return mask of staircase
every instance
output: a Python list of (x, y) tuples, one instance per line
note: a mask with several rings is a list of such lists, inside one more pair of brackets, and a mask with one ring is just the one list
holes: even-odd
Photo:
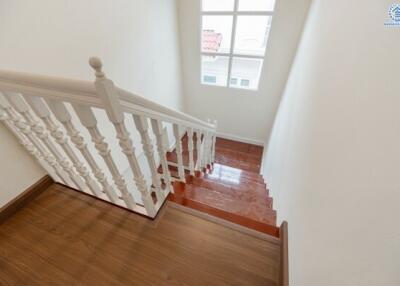
[[(259, 174), (263, 148), (258, 146), (225, 139), (217, 137), (215, 147), (215, 159), (213, 164), (209, 165), (201, 171), (197, 171), (193, 176), (187, 169), (185, 174), (186, 184), (174, 182), (174, 193), (169, 196), (170, 201), (192, 209), (197, 210), (222, 219), (274, 236), (279, 237), (279, 230), (276, 226), (276, 212), (272, 209), (273, 201), (261, 175)], [(179, 177), (176, 167), (177, 159), (176, 150), (168, 154), (169, 170), (173, 178)], [(188, 162), (188, 137), (186, 134), (182, 140), (184, 164)], [(197, 148), (193, 151), (197, 155)]]
[(166, 200), (179, 205), (279, 238), (279, 230), (276, 226), (276, 215), (263, 178), (259, 173), (263, 148), (258, 146), (237, 142), (216, 137), (216, 122), (203, 121), (119, 88), (102, 72), (102, 62), (97, 58), (91, 58), (89, 62), (95, 73), (95, 82), (64, 79), (0, 70), (0, 120), (13, 132), (20, 142), (56, 182), (148, 217), (155, 218)]

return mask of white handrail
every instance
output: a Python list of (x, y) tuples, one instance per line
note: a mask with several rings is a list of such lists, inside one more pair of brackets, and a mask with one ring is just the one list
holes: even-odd
[[(195, 175), (195, 169), (200, 172), (209, 167), (212, 162), (212, 154), (215, 142), (216, 125), (191, 116), (115, 86), (102, 70), (102, 64), (99, 58), (90, 58), (89, 63), (94, 70), (96, 78), (94, 82), (62, 78), (11, 71), (0, 71), (0, 120), (8, 126), (55, 180), (104, 200), (150, 217), (155, 217), (169, 193), (173, 191), (172, 180), (186, 181), (185, 165), (184, 159), (189, 161), (190, 175)], [(93, 107), (104, 110), (114, 130), (119, 147), (117, 147), (103, 135), (103, 126), (107, 126), (105, 122), (98, 123)], [(129, 130), (129, 121), (124, 120), (127, 114), (131, 115), (141, 138), (141, 143), (149, 169), (135, 152), (136, 146), (131, 138)], [(168, 161), (168, 149), (165, 145), (164, 140), (168, 141), (168, 136), (164, 134), (163, 123), (169, 123), (173, 128), (177, 164)], [(128, 171), (119, 170), (123, 157), (129, 164)], [(172, 177), (169, 167), (178, 166), (179, 176)], [(196, 163), (194, 159), (194, 132), (196, 132)], [(156, 143), (151, 139), (149, 131), (149, 121)], [(181, 142), (186, 142), (188, 153), (183, 147)], [(91, 140), (93, 145), (87, 145), (87, 140)], [(76, 120), (70, 107), (75, 111)], [(86, 138), (82, 135), (86, 128)], [(114, 184), (108, 184), (111, 178)], [(183, 130), (186, 137), (182, 137)], [(103, 160), (100, 164), (96, 160)], [(150, 173), (151, 178), (146, 177)]]
[(95, 107), (102, 107), (101, 101), (98, 97), (93, 82), (49, 76), (40, 75), (28, 73), (11, 71), (0, 70), (0, 86), (1, 90), (11, 92), (31, 94), (32, 95), (58, 100), (60, 100), (87, 105)]
[(182, 112), (169, 107), (164, 106), (156, 102), (132, 93), (119, 88), (115, 88), (119, 94), (120, 100), (142, 107), (146, 108), (150, 113), (150, 110), (161, 116), (168, 117), (170, 119), (174, 118), (183, 122), (185, 121), (191, 123), (193, 127), (197, 126), (197, 128), (201, 127), (207, 129), (213, 130), (215, 126), (199, 119)]
[[(100, 99), (99, 99), (93, 82), (49, 76), (40, 75), (22, 72), (0, 70), (0, 87), (3, 91), (24, 93), (37, 96), (66, 101), (73, 103), (81, 104), (93, 107), (104, 107)], [(167, 107), (148, 99), (120, 88), (116, 88), (122, 105), (126, 112), (138, 113), (152, 118), (169, 121), (169, 122), (187, 125), (194, 128), (203, 128), (211, 131), (215, 129), (215, 126), (185, 113), (176, 110), (172, 108)]]

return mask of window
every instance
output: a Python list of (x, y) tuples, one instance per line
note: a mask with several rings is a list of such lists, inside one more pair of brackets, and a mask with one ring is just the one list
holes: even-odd
[[(229, 58), (221, 56), (211, 56), (204, 55), (202, 58), (202, 72), (203, 84), (209, 84), (221, 86), (227, 86), (227, 79), (226, 75), (228, 74), (229, 64)], [(214, 82), (207, 81), (208, 78), (215, 78)]]
[(244, 87), (248, 87), (250, 84), (250, 80), (246, 79), (242, 79), (241, 82), (241, 86)]
[(275, 0), (202, 0), (201, 23), (202, 32), (201, 37), (201, 76), (203, 84), (257, 90), (260, 76), (264, 60), (264, 56), (270, 29), (275, 2)]

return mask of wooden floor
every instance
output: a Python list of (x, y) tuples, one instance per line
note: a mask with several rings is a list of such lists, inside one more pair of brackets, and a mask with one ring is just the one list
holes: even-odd
[(58, 185), (54, 185), (0, 226), (0, 285), (89, 285), (93, 286), (106, 285), (228, 285), (260, 285), (264, 286), (277, 285), (279, 261), (279, 244), (240, 232), (173, 208), (167, 205), (156, 220), (152, 221), (127, 211)]

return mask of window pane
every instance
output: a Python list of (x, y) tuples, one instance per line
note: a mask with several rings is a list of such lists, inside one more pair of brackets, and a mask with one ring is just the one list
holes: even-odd
[(254, 59), (246, 58), (234, 57), (232, 61), (232, 65), (230, 85), (232, 87), (236, 87), (248, 89), (257, 89), (259, 81), (263, 59)]
[(216, 76), (204, 75), (203, 78), (204, 83), (216, 83)]
[(229, 57), (213, 56), (202, 56), (202, 83), (207, 84), (223, 86), (227, 85), (228, 70), (229, 62)]
[(273, 11), (275, 2), (275, 0), (239, 0), (239, 5), (238, 10), (241, 11)]
[(236, 35), (235, 40), (234, 53), (239, 54), (252, 55), (256, 55), (263, 56), (265, 51), (270, 29), (270, 25), (272, 17), (270, 16), (238, 16), (237, 21)]
[(203, 0), (202, 3), (202, 10), (205, 11), (233, 11), (234, 7), (234, 0)]
[(250, 84), (250, 80), (246, 79), (242, 79), (241, 82), (241, 86), (244, 87), (248, 87)]
[(232, 16), (203, 16), (202, 19), (202, 52), (213, 52), (228, 53), (230, 52), (232, 24), (233, 18)]
[(231, 78), (230, 82), (230, 86), (236, 86), (238, 83), (238, 79), (236, 78)]

